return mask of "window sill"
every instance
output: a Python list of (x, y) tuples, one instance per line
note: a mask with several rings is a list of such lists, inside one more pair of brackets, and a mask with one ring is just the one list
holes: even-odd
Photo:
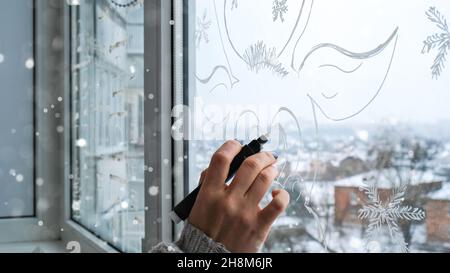
[(39, 242), (30, 242), (12, 243), (8, 243), (0, 244), (0, 253), (65, 253), (67, 252), (62, 241), (41, 241)]

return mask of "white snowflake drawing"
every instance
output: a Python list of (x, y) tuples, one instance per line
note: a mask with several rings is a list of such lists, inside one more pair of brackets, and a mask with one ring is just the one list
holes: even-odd
[(273, 12), (272, 10), (273, 16), (273, 20), (274, 22), (278, 20), (278, 18), (283, 22), (285, 21), (284, 16), (287, 11), (288, 11), (287, 0), (274, 0), (273, 5)]
[(424, 43), (422, 53), (430, 53), (431, 50), (436, 49), (438, 53), (431, 68), (432, 72), (433, 78), (438, 79), (443, 71), (448, 53), (450, 49), (450, 33), (447, 22), (445, 18), (435, 7), (431, 7), (426, 13), (428, 19), (438, 27), (441, 32), (428, 36)]
[(232, 9), (238, 8), (238, 0), (233, 0), (231, 9), (234, 10)]
[(375, 242), (379, 234), (383, 233), (383, 227), (388, 229), (391, 240), (401, 248), (402, 252), (409, 252), (408, 246), (403, 237), (397, 221), (399, 220), (420, 221), (425, 218), (425, 212), (418, 208), (413, 208), (409, 206), (402, 206), (408, 185), (403, 184), (393, 189), (391, 197), (385, 203), (380, 199), (378, 187), (376, 183), (366, 181), (360, 190), (364, 191), (368, 198), (367, 202), (359, 212), (359, 218), (362, 220), (368, 220), (369, 222), (368, 227), (366, 231), (365, 238), (367, 242), (367, 247), (374, 242)]
[(206, 10), (205, 10), (202, 17), (198, 17), (197, 20), (197, 25), (195, 33), (195, 39), (197, 47), (198, 48), (199, 48), (202, 41), (206, 42), (204, 43), (209, 43), (209, 38), (208, 31), (212, 24), (211, 20), (209, 20), (207, 14)]

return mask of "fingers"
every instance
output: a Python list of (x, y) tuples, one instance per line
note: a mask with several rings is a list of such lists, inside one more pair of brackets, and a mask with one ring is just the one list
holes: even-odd
[(280, 214), (284, 212), (288, 205), (289, 201), (289, 194), (284, 190), (274, 190), (272, 193), (273, 199), (264, 209), (259, 212), (258, 218), (261, 226), (269, 229)]
[(246, 159), (237, 172), (235, 177), (230, 185), (229, 189), (232, 194), (244, 195), (249, 189), (261, 171), (270, 166), (276, 163), (276, 159), (271, 153), (265, 152), (261, 152)]
[(205, 183), (204, 187), (223, 187), (229, 171), (230, 165), (235, 156), (241, 151), (242, 145), (238, 141), (232, 140), (233, 141), (228, 141), (219, 148), (214, 154), (212, 158), (205, 177), (204, 183)]
[(255, 204), (259, 204), (262, 199), (270, 187), (273, 181), (274, 180), (275, 180), (278, 175), (278, 171), (276, 167), (272, 165), (262, 170), (253, 183), (249, 189), (246, 194), (246, 196), (251, 203)]
[(199, 185), (202, 185), (206, 177), (206, 174), (208, 170), (208, 168), (206, 169), (203, 171), (202, 171), (199, 181)]

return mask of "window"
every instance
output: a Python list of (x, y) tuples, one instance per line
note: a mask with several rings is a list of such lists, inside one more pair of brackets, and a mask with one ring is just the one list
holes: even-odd
[(1, 36), (0, 47), (0, 108), (3, 113), (0, 118), (0, 172), (0, 218), (30, 217), (35, 215), (34, 198), (34, 127), (33, 107), (34, 103), (34, 62), (33, 3), (29, 1), (12, 1), (8, 4), (2, 3), (0, 11), (0, 32)]
[[(406, 1), (350, 1), (343, 5), (338, 1), (240, 0), (185, 1), (185, 54), (185, 96), (191, 115), (188, 126), (188, 160), (184, 163), (189, 172), (188, 180), (191, 190), (197, 185), (200, 172), (207, 167), (211, 155), (224, 140), (237, 138), (247, 141), (271, 131), (271, 144), (265, 149), (278, 151), (280, 175), (274, 186), (289, 190), (292, 204), (275, 225), (264, 251), (320, 252), (325, 249), (331, 252), (394, 252), (419, 251), (426, 241), (422, 240), (427, 220), (424, 209), (428, 195), (448, 183), (434, 168), (441, 162), (448, 162), (450, 150), (449, 93), (450, 73), (445, 57), (449, 46), (449, 30), (444, 18), (450, 18), (450, 7), (442, 3), (432, 8), (428, 3), (412, 4)], [(335, 207), (340, 198), (334, 194), (334, 185), (360, 190), (365, 196), (358, 211), (358, 223), (335, 224)], [(397, 213), (388, 224), (382, 221), (382, 215), (390, 206), (400, 213), (405, 208), (410, 214), (407, 221), (400, 221)], [(292, 238), (281, 223), (286, 223), (299, 235)], [(380, 228), (369, 227), (368, 222), (380, 221)]]
[(143, 5), (135, 1), (86, 0), (80, 5), (72, 5), (72, 40), (71, 44), (72, 70), (72, 122), (71, 145), (73, 151), (71, 180), (72, 190), (71, 214), (74, 220), (121, 251), (132, 252), (141, 252), (141, 242), (144, 237), (144, 120), (143, 116), (144, 86), (144, 16)]
[(352, 191), (350, 194), (350, 205), (353, 207), (357, 206), (359, 203), (359, 198), (356, 192)]

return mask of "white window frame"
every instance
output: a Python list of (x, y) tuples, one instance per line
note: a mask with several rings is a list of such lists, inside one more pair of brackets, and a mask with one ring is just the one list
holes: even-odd
[[(170, 23), (172, 19), (172, 1), (162, 0), (146, 0), (144, 7), (144, 65), (145, 69), (144, 92), (144, 113), (145, 165), (153, 167), (153, 173), (145, 172), (145, 205), (148, 209), (145, 213), (145, 237), (142, 242), (142, 252), (148, 252), (154, 246), (162, 241), (172, 242), (175, 237), (174, 226), (169, 217), (173, 204), (178, 198), (173, 195), (173, 178), (172, 174), (173, 164), (173, 143), (171, 135), (171, 110), (174, 97), (173, 90), (172, 38), (174, 26)], [(71, 219), (71, 183), (68, 177), (71, 169), (70, 163), (65, 164), (63, 210), (61, 238), (64, 244), (73, 241), (80, 243), (81, 252), (120, 252)], [(71, 8), (65, 5), (64, 14), (64, 31), (66, 67), (70, 67), (70, 42)], [(70, 109), (70, 70), (66, 69), (64, 92), (65, 109)], [(71, 135), (67, 133), (64, 140), (64, 162), (71, 162)], [(159, 187), (159, 194), (155, 196), (148, 195), (148, 189), (152, 186)], [(70, 115), (65, 118), (65, 129), (70, 131), (71, 121)], [(152, 100), (148, 97), (152, 94)]]
[[(71, 7), (64, 1), (52, 2), (35, 0), (35, 82), (35, 103), (36, 129), (41, 135), (36, 139), (35, 158), (36, 177), (43, 177), (46, 181), (42, 186), (36, 187), (35, 200), (44, 199), (51, 205), (49, 209), (41, 210), (36, 207), (36, 216), (28, 218), (16, 218), (0, 220), (0, 243), (61, 240), (64, 245), (73, 241), (79, 242), (82, 252), (120, 252), (71, 219), (71, 182), (69, 178), (71, 173), (71, 51)], [(145, 93), (144, 111), (145, 139), (145, 165), (152, 167), (154, 171), (145, 173), (145, 206), (149, 208), (145, 214), (145, 236), (142, 243), (142, 251), (147, 252), (160, 241), (173, 241), (180, 226), (175, 227), (168, 215), (174, 203), (179, 201), (184, 197), (183, 175), (179, 176), (175, 179), (172, 170), (176, 168), (183, 174), (183, 164), (172, 159), (184, 154), (183, 142), (174, 143), (171, 136), (172, 117), (171, 112), (174, 102), (183, 100), (183, 60), (173, 63), (173, 50), (182, 50), (184, 37), (177, 37), (178, 46), (172, 41), (174, 28), (182, 34), (183, 0), (146, 0), (144, 7), (144, 33), (145, 41), (144, 64), (146, 73), (144, 85)], [(61, 113), (60, 119), (53, 119), (43, 114), (42, 109), (52, 104), (56, 105), (53, 111)], [(56, 37), (63, 40), (63, 50), (57, 52), (53, 50), (52, 43)], [(158, 186), (160, 195), (154, 197), (149, 195), (147, 189), (151, 186)], [(64, 133), (58, 133), (55, 127), (64, 125)], [(172, 25), (173, 16), (178, 18), (178, 24)], [(63, 97), (63, 102), (55, 103), (58, 97)], [(39, 220), (45, 223), (42, 227), (38, 225)], [(176, 11), (172, 13), (174, 6)]]
[[(61, 183), (63, 176), (64, 162), (61, 151), (63, 145), (62, 134), (57, 133), (56, 128), (64, 116), (61, 105), (57, 103), (57, 99), (63, 87), (63, 68), (58, 65), (63, 65), (63, 57), (61, 53), (52, 49), (52, 40), (60, 35), (58, 27), (62, 19), (60, 10), (64, 6), (58, 2), (50, 5), (50, 1), (40, 1), (34, 0), (34, 58), (35, 62), (34, 91), (35, 95), (34, 100), (35, 132), (39, 132), (39, 137), (33, 136), (35, 141), (34, 158), (35, 177), (44, 178), (43, 186), (34, 185), (35, 189), (34, 203), (35, 213), (33, 217), (0, 219), (0, 243), (43, 241), (56, 240), (60, 238), (60, 227), (59, 223), (61, 192)], [(61, 113), (61, 119), (48, 118), (41, 110), (54, 103), (54, 111)], [(43, 209), (37, 206), (39, 200), (44, 200), (50, 205), (48, 209)], [(42, 226), (37, 225), (42, 220)], [(62, 79), (56, 81), (53, 79)]]

